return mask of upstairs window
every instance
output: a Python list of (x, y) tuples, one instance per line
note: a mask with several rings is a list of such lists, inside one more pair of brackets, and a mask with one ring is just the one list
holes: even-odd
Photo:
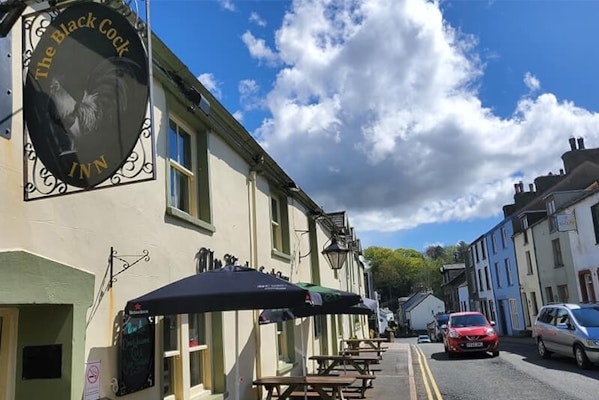
[(507, 234), (506, 229), (505, 227), (501, 227), (501, 232), (502, 246), (504, 249), (507, 248)]
[(599, 203), (594, 205), (591, 208), (591, 212), (594, 230), (595, 236), (595, 243), (599, 245)]
[(557, 267), (562, 267), (564, 266), (561, 249), (560, 243), (559, 239), (555, 239), (552, 241), (552, 245), (554, 260), (554, 265), (557, 269)]
[(169, 148), (170, 170), (170, 205), (191, 215), (195, 213), (194, 201), (195, 195), (193, 188), (195, 180), (194, 169), (192, 159), (192, 139), (190, 134), (171, 120), (169, 123)]
[(207, 229), (212, 229), (209, 225), (211, 221), (207, 144), (207, 132), (196, 133), (184, 126), (173, 118), (169, 119), (168, 146), (169, 163), (168, 168), (169, 177), (168, 196), (168, 213), (186, 220)]
[(497, 278), (497, 287), (501, 287), (502, 286), (501, 281), (502, 281), (501, 276), (501, 271), (499, 265), (500, 264), (496, 262), (494, 265), (495, 271)]
[(555, 232), (557, 229), (557, 217), (555, 214), (556, 211), (555, 200), (551, 199), (551, 200), (547, 201), (546, 205), (548, 220), (550, 232)]
[(533, 275), (533, 269), (531, 255), (530, 251), (526, 251), (525, 253), (527, 270), (527, 275)]
[(289, 232), (288, 213), (287, 200), (286, 196), (275, 192), (271, 196), (271, 221), (272, 247), (273, 251), (287, 255), (290, 255), (289, 242)]
[(510, 261), (507, 257), (505, 260), (504, 258), (504, 265), (505, 267), (507, 280), (508, 286), (512, 286), (514, 282), (513, 279), (512, 271), (510, 265)]

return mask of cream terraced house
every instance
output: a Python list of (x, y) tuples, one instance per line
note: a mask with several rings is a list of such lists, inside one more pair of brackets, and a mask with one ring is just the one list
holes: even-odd
[[(27, 44), (27, 37), (37, 33), (27, 22), (59, 18), (70, 5), (58, 3), (58, 8), (47, 9), (48, 4), (34, 1), (24, 10), (18, 4), (2, 14), (0, 49), (4, 60), (0, 75), (0, 83), (9, 88), (1, 94), (0, 135), (0, 356), (0, 400), (122, 398), (128, 400), (145, 399), (259, 399), (263, 395), (251, 384), (254, 377), (302, 373), (304, 356), (337, 352), (340, 338), (368, 336), (367, 316), (323, 316), (260, 326), (257, 319), (260, 310), (159, 316), (153, 322), (147, 379), (136, 388), (124, 385), (121, 343), (125, 303), (132, 299), (197, 272), (207, 263), (214, 267), (231, 255), (240, 263), (281, 275), (292, 282), (309, 282), (366, 295), (366, 290), (360, 243), (344, 212), (327, 213), (305, 194), (239, 123), (156, 36), (152, 36), (148, 91), (149, 105), (132, 154), (146, 160), (139, 175), (128, 182), (110, 178), (93, 187), (63, 186), (60, 180), (41, 189), (31, 184), (44, 185), (54, 176), (40, 169), (42, 147), (32, 152), (28, 125), (30, 96), (22, 89), (28, 67), (25, 62), (39, 37)], [(344, 269), (333, 271), (321, 253), (335, 234), (350, 250)], [(104, 173), (111, 162), (98, 156), (93, 162), (74, 164), (69, 176)], [(54, 56), (49, 71), (62, 65), (49, 45), (41, 59)], [(78, 139), (74, 136), (58, 156), (73, 154)], [(128, 159), (115, 174), (119, 177), (137, 161)], [(115, 41), (116, 30), (100, 32)], [(54, 115), (62, 110), (31, 109)], [(315, 366), (308, 362), (306, 369), (313, 372)], [(76, 74), (76, 69), (61, 72)]]

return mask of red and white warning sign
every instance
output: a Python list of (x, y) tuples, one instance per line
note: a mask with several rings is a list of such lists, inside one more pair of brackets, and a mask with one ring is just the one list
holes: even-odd
[(100, 384), (101, 366), (100, 361), (95, 361), (86, 363), (85, 374), (85, 379), (84, 400), (98, 400), (100, 397)]

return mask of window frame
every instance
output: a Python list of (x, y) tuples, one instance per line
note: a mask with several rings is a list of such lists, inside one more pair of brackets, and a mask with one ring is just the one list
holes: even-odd
[(287, 196), (280, 192), (271, 189), (270, 201), (269, 210), (270, 208), (271, 231), (271, 250), (273, 255), (287, 259), (290, 259), (290, 246), (289, 209)]
[[(215, 228), (212, 224), (212, 214), (209, 167), (208, 162), (208, 129), (194, 129), (175, 115), (167, 116), (168, 134), (166, 156), (167, 167), (166, 176), (166, 210), (167, 214), (192, 224), (210, 232), (215, 232)], [(189, 210), (182, 209), (172, 202), (173, 171), (184, 174), (193, 179), (189, 184)], [(171, 149), (172, 145), (171, 136), (173, 132), (177, 134), (183, 133), (189, 135), (189, 140), (191, 166), (181, 165), (180, 161), (172, 158)]]
[(564, 265), (563, 257), (561, 249), (560, 239), (556, 238), (551, 241), (553, 255), (554, 261), (554, 267), (556, 268), (563, 267)]
[(595, 244), (599, 244), (599, 203), (597, 203), (590, 207), (590, 210), (592, 218), (593, 225), (595, 236)]

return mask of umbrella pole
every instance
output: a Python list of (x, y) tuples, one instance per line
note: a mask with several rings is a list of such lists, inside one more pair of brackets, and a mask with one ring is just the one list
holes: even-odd
[[(304, 320), (305, 319), (301, 318), (300, 331), (300, 336), (302, 356), (302, 367), (303, 375), (307, 377), (307, 371), (306, 360), (307, 356), (306, 352), (306, 347), (304, 343), (303, 332), (303, 324)], [(304, 385), (304, 399), (307, 400), (307, 387), (308, 386)]]
[(236, 400), (240, 400), (240, 385), (239, 380), (240, 376), (239, 372), (240, 368), (239, 365), (240, 361), (239, 354), (239, 344), (238, 321), (238, 310), (235, 310), (235, 352), (237, 361), (236, 364), (235, 378), (236, 380), (236, 394), (235, 396)]

